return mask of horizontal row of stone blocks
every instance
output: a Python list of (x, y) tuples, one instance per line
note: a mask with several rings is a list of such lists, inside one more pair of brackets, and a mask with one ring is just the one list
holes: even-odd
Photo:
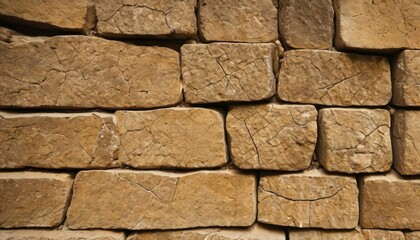
[(70, 174), (62, 173), (22, 172), (0, 172), (0, 227), (5, 228), (28, 227), (53, 227), (62, 224), (65, 217), (69, 229), (127, 229), (136, 230), (159, 229), (177, 229), (216, 226), (250, 226), (257, 221), (274, 225), (303, 228), (352, 229), (360, 225), (365, 228), (400, 229), (420, 230), (420, 216), (419, 203), (420, 181), (416, 179), (406, 179), (394, 172), (381, 175), (364, 176), (360, 181), (360, 192), (355, 178), (351, 176), (332, 175), (322, 170), (314, 169), (298, 173), (281, 174), (261, 173), (259, 183), (255, 174), (231, 169), (213, 171), (175, 172), (125, 170), (92, 170), (79, 172), (73, 180)]

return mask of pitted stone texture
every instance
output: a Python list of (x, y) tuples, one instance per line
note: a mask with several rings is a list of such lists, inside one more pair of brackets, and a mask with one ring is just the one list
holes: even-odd
[(269, 98), (275, 94), (275, 80), (274, 71), (276, 71), (278, 63), (277, 49), (275, 44), (250, 44), (228, 43), (221, 43), (219, 44), (189, 44), (185, 45), (181, 48), (182, 64), (182, 73), (184, 84), (184, 88), (185, 100), (190, 103), (205, 103), (235, 101), (255, 101)]
[(130, 235), (127, 240), (157, 240), (161, 239), (170, 240), (205, 240), (209, 239), (214, 240), (285, 240), (286, 238), (284, 232), (273, 227), (262, 226), (262, 225), (257, 223), (252, 226), (248, 228), (211, 228), (183, 230), (167, 231), (144, 232), (140, 233), (135, 233)]
[(217, 0), (199, 0), (199, 21), (200, 35), (204, 41), (218, 41), (241, 42), (273, 42), (278, 39), (277, 10), (278, 2), (270, 0), (240, 0), (242, 1), (232, 0), (223, 1)]
[(19, 168), (26, 167), (49, 168), (107, 168), (121, 166), (117, 160), (119, 147), (119, 138), (116, 127), (114, 123), (112, 115), (101, 114), (97, 113), (77, 114), (15, 114), (0, 112), (0, 153), (0, 168)]
[(76, 177), (72, 201), (67, 214), (67, 218), (70, 228), (74, 229), (97, 228), (120, 229), (173, 229), (212, 226), (249, 226), (255, 221), (256, 213), (256, 179), (254, 175), (242, 173), (233, 170), (205, 171), (181, 173), (150, 171), (115, 170), (103, 171), (81, 171)]
[(334, 26), (334, 12), (332, 0), (308, 0), (304, 1), (296, 0), (279, 0), (279, 28), (281, 37), (288, 47), (294, 48), (317, 49), (326, 49), (331, 48), (333, 44)]
[(403, 50), (397, 57), (393, 66), (393, 92), (392, 103), (399, 106), (420, 106), (420, 50)]
[(240, 168), (249, 169), (260, 169), (283, 170), (292, 171), (304, 169), (309, 167), (314, 151), (317, 138), (317, 112), (314, 106), (307, 105), (290, 105), (268, 104), (258, 104), (260, 105), (243, 106), (239, 105), (231, 108), (226, 118), (227, 131), (229, 138), (230, 152), (234, 164)]
[(285, 57), (282, 64), (279, 76), (278, 91), (278, 95), (282, 100), (292, 102), (344, 106), (370, 106), (385, 105), (391, 100), (391, 82), (390, 67), (388, 61), (385, 57), (361, 55), (322, 50), (294, 50), (285, 52)]
[(24, 23), (28, 25), (42, 27), (42, 28), (53, 27), (71, 30), (76, 30), (81, 31), (85, 25), (88, 12), (89, 2), (88, 0), (71, 1), (61, 0), (2, 0), (0, 3), (0, 18), (12, 18), (14, 23), (19, 22)]
[(258, 190), (258, 221), (260, 222), (283, 226), (287, 226), (304, 228), (309, 227), (329, 229), (349, 229), (357, 227), (359, 214), (358, 197), (358, 191), (356, 179), (350, 177), (329, 175), (320, 170), (314, 169), (300, 173), (275, 175), (265, 175), (261, 176)]
[(126, 239), (123, 232), (117, 232), (98, 230), (74, 231), (62, 230), (38, 230), (32, 229), (24, 230), (20, 229), (18, 230), (0, 230), (0, 239), (15, 240), (77, 240), (124, 240)]
[(34, 172), (2, 172), (0, 175), (0, 228), (31, 227), (54, 227), (60, 225), (64, 219), (66, 209), (70, 199), (70, 193), (72, 186), (72, 180), (69, 174), (60, 173), (59, 174)]
[(390, 131), (390, 113), (384, 109), (372, 109), (326, 108), (319, 111), (319, 122), (320, 134), (317, 147), (318, 161), (329, 171), (351, 173), (376, 172), (386, 172), (391, 168), (392, 162), (392, 151)]
[(381, 1), (363, 0), (356, 0), (352, 1), (344, 0), (335, 0), (336, 24), (336, 47), (343, 49), (368, 49), (378, 51), (386, 51), (404, 48), (420, 48), (420, 23), (419, 19), (420, 15), (420, 4), (415, 0), (385, 0)]
[(0, 62), (0, 94), (4, 97), (0, 99), (0, 106), (29, 107), (55, 107), (78, 108), (149, 108), (173, 105), (179, 102), (181, 97), (181, 87), (179, 65), (179, 53), (171, 49), (160, 47), (138, 46), (90, 37), (72, 36), (70, 37), (54, 37), (43, 40), (37, 39), (26, 44), (2, 48)]
[(292, 240), (405, 240), (403, 232), (397, 231), (390, 231), (374, 229), (364, 229), (362, 230), (358, 229), (353, 230), (293, 230), (289, 233), (289, 239)]
[(138, 36), (153, 37), (187, 38), (194, 37), (197, 31), (195, 11), (196, 0), (174, 0), (170, 1), (164, 0), (138, 0), (132, 1), (110, 0), (95, 0), (95, 7), (98, 21), (97, 25), (98, 33), (105, 36), (122, 37), (133, 37)]
[(405, 233), (405, 240), (420, 240), (420, 231), (416, 231), (412, 232), (409, 232)]
[(363, 229), (362, 232), (362, 239), (365, 240), (377, 240), (375, 239), (382, 240), (405, 240), (405, 237), (403, 232), (399, 231), (391, 231), (376, 229)]
[(154, 168), (158, 167), (177, 168), (194, 168), (215, 167), (223, 165), (227, 162), (227, 154), (224, 131), (224, 117), (217, 111), (209, 109), (199, 108), (172, 108), (168, 109), (145, 111), (118, 111), (116, 114), (118, 122), (118, 126), (121, 137), (121, 148), (119, 160), (125, 164), (137, 168)]
[(362, 181), (361, 196), (361, 215), (360, 219), (362, 227), (367, 228), (400, 229), (420, 230), (420, 200), (420, 179), (402, 179), (396, 172), (392, 171), (384, 175), (374, 175), (365, 177)]

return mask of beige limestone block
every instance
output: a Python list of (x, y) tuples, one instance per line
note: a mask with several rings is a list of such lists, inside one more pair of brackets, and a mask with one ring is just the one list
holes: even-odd
[(91, 37), (77, 36), (67, 36), (42, 39), (36, 39), (26, 44), (1, 48), (0, 69), (0, 94), (4, 97), (0, 99), (0, 106), (27, 107), (55, 107), (78, 108), (149, 108), (173, 105), (179, 102), (181, 97), (181, 87), (179, 65), (179, 53), (171, 49), (162, 47), (138, 46)]
[(405, 240), (420, 240), (420, 231), (416, 231), (412, 232), (406, 232), (405, 235)]
[(314, 106), (306, 105), (283, 105), (270, 103), (270, 104), (249, 105), (249, 106), (238, 105), (231, 108), (228, 113), (226, 121), (231, 157), (235, 165), (244, 169), (263, 169), (292, 171), (304, 169), (309, 167), (314, 151), (317, 138), (317, 112)]
[(115, 123), (111, 114), (95, 113), (58, 114), (60, 113), (18, 114), (0, 112), (0, 156), (0, 168), (19, 168), (26, 167), (49, 168), (107, 168), (121, 166), (118, 160), (119, 142), (120, 142)]
[(336, 229), (351, 229), (357, 226), (359, 217), (358, 194), (356, 179), (349, 176), (342, 176), (330, 175), (320, 170), (314, 169), (302, 173), (280, 174), (275, 175), (273, 174), (261, 176), (258, 191), (258, 222), (267, 223), (277, 225), (304, 228), (309, 227), (313, 228)]
[(392, 78), (393, 90), (392, 103), (399, 106), (420, 106), (420, 50), (405, 50), (397, 56), (393, 66)]
[(117, 170), (98, 171), (80, 171), (76, 177), (72, 201), (67, 214), (67, 220), (71, 229), (101, 228), (114, 229), (173, 229), (212, 226), (249, 226), (255, 221), (256, 213), (256, 177), (251, 174), (242, 173), (234, 170), (204, 171), (182, 173), (151, 171)]
[(341, 49), (366, 49), (378, 51), (386, 51), (404, 48), (420, 48), (420, 3), (415, 0), (384, 0), (380, 1), (374, 0), (355, 0), (351, 1), (345, 0), (334, 0), (336, 16), (336, 35), (335, 46)]
[(288, 47), (294, 48), (317, 49), (326, 49), (331, 48), (333, 44), (334, 28), (334, 12), (332, 0), (308, 0), (304, 1), (298, 0), (279, 0), (279, 28), (281, 37)]
[(315, 230), (311, 229), (297, 230), (293, 230), (289, 232), (289, 239), (292, 240), (405, 240), (403, 232), (397, 231), (390, 231), (375, 229), (365, 229), (361, 230), (357, 228), (353, 230)]
[(225, 141), (224, 126), (224, 118), (221, 113), (215, 110), (200, 108), (171, 108), (167, 109), (144, 111), (117, 111), (118, 130), (121, 136), (121, 149), (119, 157), (120, 162), (135, 168), (154, 168), (158, 167), (175, 168), (196, 168), (215, 167), (224, 165), (227, 161), (227, 149)]
[(365, 240), (377, 240), (375, 239), (382, 240), (405, 240), (405, 237), (403, 232), (399, 231), (391, 231), (376, 229), (363, 229), (362, 232), (362, 239)]
[(0, 228), (31, 227), (54, 227), (59, 225), (64, 221), (65, 212), (69, 202), (72, 185), (71, 175), (63, 173), (57, 174), (52, 173), (30, 172), (0, 172)]
[(126, 239), (123, 232), (116, 232), (100, 230), (73, 231), (63, 230), (51, 230), (21, 229), (16, 230), (0, 230), (0, 239), (15, 240), (124, 240)]
[(133, 37), (137, 36), (150, 37), (191, 38), (194, 37), (197, 31), (195, 11), (196, 0), (142, 0), (132, 1), (110, 0), (95, 0), (95, 6), (97, 17), (97, 29), (100, 34), (105, 36), (120, 37)]
[(266, 0), (241, 0), (243, 1), (231, 0), (224, 1), (216, 0), (198, 0), (199, 7), (198, 16), (199, 21), (200, 35), (204, 41), (254, 42), (274, 42), (278, 37), (278, 30), (277, 19), (278, 13), (277, 9), (278, 5), (278, 1)]
[(361, 193), (361, 215), (360, 219), (362, 227), (367, 228), (398, 229), (403, 229), (420, 230), (420, 181), (418, 178), (410, 179), (405, 179), (392, 170), (391, 172), (381, 175), (373, 175), (364, 177), (362, 181)]
[(378, 172), (386, 172), (391, 168), (392, 162), (392, 151), (390, 131), (390, 114), (386, 109), (326, 108), (319, 111), (319, 121), (320, 134), (317, 147), (317, 159), (328, 171), (349, 173)]
[(286, 52), (282, 64), (279, 76), (278, 91), (278, 95), (282, 100), (290, 102), (307, 103), (325, 105), (348, 106), (370, 106), (385, 105), (391, 100), (391, 80), (390, 67), (386, 57), (363, 55), (322, 50), (292, 50)]
[(275, 44), (268, 43), (263, 44), (219, 43), (217, 44), (189, 44), (183, 45), (181, 49), (182, 63), (182, 73), (184, 84), (184, 92), (186, 102), (193, 103), (205, 103), (235, 101), (255, 101), (269, 98), (275, 94), (275, 84), (276, 80), (274, 74), (277, 68), (278, 63), (277, 48)]
[(247, 228), (214, 228), (192, 229), (183, 230), (161, 231), (148, 232), (134, 233), (129, 236), (127, 240), (157, 240), (161, 239), (170, 240), (209, 240), (207, 239), (216, 240), (285, 240), (286, 238), (284, 232), (280, 230), (273, 227), (264, 226), (257, 223)]

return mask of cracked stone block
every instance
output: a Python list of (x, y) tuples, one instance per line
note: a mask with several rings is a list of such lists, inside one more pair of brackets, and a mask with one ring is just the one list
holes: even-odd
[(274, 73), (278, 67), (278, 62), (277, 49), (276, 45), (271, 43), (253, 44), (227, 43), (220, 43), (216, 44), (186, 44), (181, 47), (182, 67), (182, 73), (184, 84), (185, 101), (191, 103), (207, 103), (237, 101), (255, 101), (269, 98), (273, 96), (275, 92), (276, 81)]
[(242, 106), (242, 105), (231, 107), (228, 113), (226, 121), (231, 157), (234, 164), (240, 168), (247, 169), (263, 169), (293, 171), (309, 168), (314, 151), (317, 138), (317, 111), (314, 106), (306, 105), (283, 105), (271, 104), (265, 104)]
[(340, 229), (351, 229), (357, 226), (359, 217), (358, 190), (355, 177), (345, 176), (330, 175), (321, 170), (314, 169), (299, 173), (294, 173), (277, 175), (271, 174), (261, 175), (258, 191), (258, 222), (284, 226), (307, 228)]
[(352, 49), (361, 50), (365, 49), (377, 51), (390, 51), (403, 48), (420, 48), (420, 21), (418, 20), (420, 16), (420, 4), (415, 0), (382, 0), (384, 1), (360, 0), (349, 1), (347, 0), (334, 0), (336, 16), (336, 33), (335, 46), (341, 49)]
[(196, 168), (217, 167), (226, 164), (227, 160), (227, 149), (225, 141), (224, 126), (224, 116), (219, 112), (215, 110), (200, 108), (171, 108), (146, 111), (117, 111), (116, 115), (118, 124), (119, 133), (121, 137), (121, 148), (119, 158), (120, 162), (135, 168), (157, 168), (161, 167), (172, 168)]
[(71, 197), (72, 180), (70, 175), (63, 173), (57, 174), (53, 173), (31, 172), (0, 172), (0, 228), (31, 227), (55, 227), (61, 224), (64, 220), (65, 212)]
[(125, 236), (123, 232), (117, 232), (101, 230), (72, 231), (66, 230), (51, 230), (21, 229), (15, 229), (13, 230), (0, 230), (0, 239), (17, 240), (22, 240), (26, 239), (35, 240), (88, 240), (126, 240)]
[(333, 44), (334, 28), (334, 12), (332, 0), (309, 0), (305, 1), (295, 0), (279, 0), (279, 29), (281, 37), (288, 47), (293, 48), (318, 49), (326, 49), (331, 48)]
[(391, 82), (390, 67), (386, 57), (354, 54), (323, 50), (292, 50), (286, 52), (280, 70), (278, 88), (278, 95), (280, 99), (290, 102), (318, 104), (323, 105), (350, 106), (372, 106), (385, 105), (391, 100)]
[(112, 114), (87, 113), (69, 114), (48, 113), (40, 114), (16, 114), (0, 112), (0, 153), (0, 168), (19, 168), (26, 167), (49, 168), (57, 169), (64, 168), (105, 168), (118, 167), (121, 165), (117, 159), (119, 148), (119, 138)]
[(383, 240), (405, 240), (403, 232), (399, 231), (390, 231), (375, 229), (365, 229), (361, 230), (357, 228), (353, 230), (308, 230), (294, 230), (290, 231), (289, 236), (289, 240), (374, 240), (378, 239)]
[(399, 106), (420, 106), (420, 50), (403, 50), (397, 57), (393, 66), (392, 76), (393, 90), (392, 103)]
[(416, 178), (410, 179), (403, 178), (394, 171), (391, 171), (386, 174), (380, 175), (373, 175), (364, 177), (362, 181), (361, 193), (361, 215), (360, 219), (362, 227), (367, 228), (398, 229), (420, 230), (420, 199), (420, 180)]
[(168, 106), (177, 104), (181, 98), (181, 88), (179, 58), (179, 53), (168, 48), (147, 46), (139, 46), (91, 37), (79, 36), (64, 36), (66, 37), (36, 38), (26, 44), (1, 46), (0, 71), (0, 106), (27, 107), (93, 108), (150, 108)]
[(317, 148), (317, 154), (318, 160), (327, 171), (350, 173), (361, 173), (384, 172), (388, 171), (391, 167), (392, 163), (392, 151), (390, 131), (390, 114), (386, 109), (326, 108), (320, 110), (318, 121), (320, 131)]
[(405, 240), (420, 240), (420, 231), (416, 231), (412, 232), (406, 232), (405, 235)]
[(139, 233), (134, 233), (129, 236), (126, 240), (157, 240), (161, 239), (170, 240), (205, 240), (209, 239), (214, 240), (286, 240), (285, 233), (281, 230), (271, 227), (255, 223), (251, 227), (245, 228), (213, 228), (191, 229), (182, 230), (164, 231), (143, 232)]
[(183, 173), (151, 171), (117, 170), (95, 170), (79, 172), (75, 179), (72, 202), (67, 213), (68, 224), (71, 229), (102, 228), (107, 229), (131, 229), (135, 230), (148, 229), (174, 229), (213, 226), (250, 226), (255, 221), (256, 213), (256, 175), (230, 170), (187, 172)]
[(97, 17), (97, 30), (100, 35), (114, 37), (137, 37), (141, 36), (145, 37), (184, 38), (193, 38), (196, 34), (197, 28), (195, 12), (196, 0), (175, 0), (171, 1), (161, 0), (139, 0), (135, 1), (105, 0), (95, 0), (95, 6)]
[(241, 0), (243, 1), (233, 0), (222, 1), (216, 0), (199, 0), (198, 17), (201, 38), (205, 41), (209, 42), (214, 41), (243, 42), (274, 42), (278, 37), (278, 27), (277, 23), (278, 9), (278, 2), (270, 0)]

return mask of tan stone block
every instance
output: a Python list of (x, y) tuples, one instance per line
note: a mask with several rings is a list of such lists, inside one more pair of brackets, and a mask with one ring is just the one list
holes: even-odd
[(304, 1), (296, 0), (279, 0), (279, 25), (280, 35), (283, 40), (289, 47), (294, 48), (317, 49), (326, 49), (331, 48), (333, 44), (334, 28), (334, 12), (332, 0), (308, 0)]
[(405, 235), (405, 240), (420, 240), (420, 231), (417, 231), (413, 232), (406, 232)]
[(196, 0), (177, 0), (173, 1), (157, 0), (124, 1), (114, 0), (95, 0), (95, 7), (98, 21), (97, 26), (99, 34), (107, 36), (118, 37), (133, 37), (137, 36), (154, 37), (185, 38), (194, 37), (197, 31), (195, 11)]
[(129, 236), (127, 240), (157, 240), (161, 239), (170, 240), (205, 240), (209, 239), (214, 240), (285, 240), (286, 238), (284, 232), (273, 227), (264, 226), (257, 223), (248, 228), (215, 228), (193, 229), (182, 230), (166, 231), (143, 232), (139, 233), (134, 233)]
[(278, 5), (278, 1), (266, 0), (245, 0), (241, 1), (233, 0), (224, 1), (214, 0), (199, 0), (199, 15), (198, 17), (199, 21), (200, 35), (204, 41), (218, 41), (241, 42), (273, 42), (278, 38), (277, 19), (278, 13), (277, 9)]
[(377, 240), (375, 239), (382, 240), (405, 240), (405, 237), (403, 232), (399, 231), (391, 231), (376, 229), (363, 229), (362, 231), (362, 235), (364, 240), (372, 240), (370, 239)]
[(27, 230), (19, 229), (17, 230), (0, 230), (0, 239), (15, 240), (63, 240), (124, 240), (126, 239), (123, 232), (116, 232), (100, 230), (73, 231), (63, 230), (43, 230), (29, 229)]
[(232, 107), (228, 113), (226, 121), (226, 127), (229, 138), (230, 152), (234, 164), (240, 168), (249, 169), (260, 169), (283, 170), (292, 171), (304, 169), (309, 167), (314, 151), (317, 138), (317, 112), (314, 106), (306, 105), (283, 105), (282, 104), (264, 104), (243, 106), (241, 105)]
[(0, 172), (0, 228), (31, 227), (52, 227), (60, 225), (64, 219), (66, 209), (70, 199), (70, 194), (72, 186), (72, 180), (70, 175), (62, 173), (58, 174), (51, 173), (31, 172)]
[(395, 172), (392, 171), (386, 174), (367, 176), (363, 178), (361, 192), (361, 226), (367, 228), (400, 229), (420, 230), (420, 199), (420, 179), (404, 179)]
[(309, 227), (329, 229), (351, 229), (357, 226), (359, 217), (358, 194), (356, 179), (352, 177), (342, 176), (330, 175), (320, 170), (313, 169), (302, 173), (296, 173), (276, 175), (265, 175), (261, 176), (258, 190), (258, 221), (260, 222), (283, 226), (300, 227)]
[(275, 92), (275, 79), (274, 72), (278, 65), (277, 49), (275, 44), (249, 44), (222, 43), (218, 44), (186, 44), (181, 48), (182, 64), (182, 73), (184, 84), (184, 88), (185, 100), (190, 103), (205, 103), (235, 101), (253, 101), (270, 98)]
[(227, 161), (227, 149), (225, 141), (224, 126), (224, 118), (221, 113), (215, 110), (200, 108), (170, 108), (165, 109), (146, 111), (118, 111), (116, 114), (118, 122), (118, 126), (122, 144), (119, 159), (123, 163), (132, 167), (139, 168), (154, 168), (158, 167), (177, 168), (196, 168), (215, 167), (224, 165)]
[(26, 167), (49, 168), (102, 168), (117, 167), (121, 165), (117, 159), (119, 148), (119, 138), (115, 124), (114, 125), (113, 115), (100, 113), (58, 114), (59, 113), (29, 114), (16, 114), (0, 112), (0, 153), (0, 168), (19, 168)]
[(74, 229), (97, 228), (120, 229), (171, 229), (212, 226), (249, 226), (255, 221), (256, 213), (256, 179), (254, 175), (242, 173), (233, 170), (205, 171), (182, 173), (150, 171), (116, 170), (100, 171), (81, 171), (76, 177), (72, 201), (67, 214), (67, 218), (70, 228)]
[(278, 91), (278, 95), (282, 100), (290, 102), (307, 103), (325, 105), (348, 106), (370, 106), (385, 105), (391, 100), (391, 82), (390, 67), (388, 61), (385, 57), (353, 54), (322, 50), (292, 50), (286, 52), (282, 64), (279, 76)]
[(351, 173), (376, 172), (386, 172), (391, 168), (392, 162), (392, 151), (390, 131), (390, 113), (384, 109), (374, 109), (326, 108), (319, 111), (319, 122), (320, 134), (317, 147), (317, 157), (319, 162), (329, 171)]
[(324, 230), (304, 229), (294, 229), (289, 232), (289, 239), (292, 240), (364, 240), (361, 236), (360, 230)]
[(419, 19), (420, 15), (420, 4), (415, 0), (386, 0), (382, 1), (360, 0), (355, 0), (351, 1), (345, 0), (334, 0), (336, 19), (336, 37), (335, 46), (344, 49), (371, 49), (377, 51), (386, 51), (404, 48), (420, 48), (420, 23)]
[(405, 50), (399, 54), (394, 62), (392, 76), (393, 90), (392, 103), (399, 106), (420, 106), (420, 84), (419, 86), (420, 78), (420, 50)]
[(75, 36), (67, 36), (42, 39), (35, 39), (30, 43), (4, 48), (0, 60), (0, 94), (4, 97), (0, 99), (0, 106), (29, 107), (104, 108), (149, 108), (173, 105), (179, 102), (181, 97), (181, 87), (179, 65), (179, 53), (168, 48), (145, 46), (138, 46), (91, 37)]

